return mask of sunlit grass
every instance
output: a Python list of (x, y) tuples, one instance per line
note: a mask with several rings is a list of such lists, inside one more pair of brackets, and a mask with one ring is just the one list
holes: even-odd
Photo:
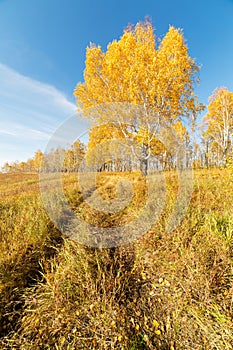
[[(189, 350), (202, 349), (233, 349), (233, 242), (232, 238), (233, 226), (233, 177), (231, 169), (212, 169), (210, 170), (196, 170), (194, 176), (194, 188), (189, 208), (180, 226), (171, 232), (165, 232), (165, 225), (174, 207), (178, 189), (177, 174), (172, 172), (165, 172), (166, 186), (166, 204), (159, 219), (149, 231), (137, 241), (128, 246), (109, 249), (95, 249), (82, 246), (75, 242), (62, 236), (50, 221), (43, 207), (39, 192), (38, 174), (0, 174), (0, 181), (0, 277), (0, 315), (1, 333), (0, 348), (5, 349), (123, 349), (127, 350), (140, 349)], [(134, 195), (128, 207), (119, 213), (101, 216), (83, 201), (83, 196), (77, 183), (77, 174), (64, 174), (63, 181), (68, 200), (74, 212), (98, 226), (110, 226), (120, 224), (132, 219), (138, 213), (145, 202), (147, 191), (145, 182), (138, 173), (123, 175), (133, 183)], [(99, 174), (97, 180), (98, 194), (107, 201), (117, 198), (116, 184), (121, 174)]]

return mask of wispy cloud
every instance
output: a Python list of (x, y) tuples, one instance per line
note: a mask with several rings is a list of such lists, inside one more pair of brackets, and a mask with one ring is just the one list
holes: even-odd
[(16, 136), (16, 134), (10, 131), (6, 130), (1, 130), (0, 128), (0, 135), (5, 135)]
[[(51, 135), (61, 123), (70, 116), (76, 114), (76, 105), (68, 100), (64, 94), (53, 86), (43, 83), (22, 75), (8, 67), (0, 63), (0, 166), (7, 160), (11, 161), (16, 160), (25, 160), (29, 157), (33, 156), (33, 153), (38, 149), (44, 149)], [(80, 127), (83, 131), (85, 124), (80, 121)]]

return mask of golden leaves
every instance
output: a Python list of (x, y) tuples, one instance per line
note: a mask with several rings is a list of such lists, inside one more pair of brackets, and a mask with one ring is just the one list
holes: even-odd
[(230, 149), (231, 139), (231, 135), (233, 131), (233, 93), (223, 87), (219, 89), (216, 89), (212, 95), (209, 99), (210, 103), (208, 107), (208, 112), (203, 118), (203, 124), (206, 125), (207, 123), (207, 128), (204, 134), (204, 138), (211, 141), (211, 151), (217, 153), (221, 156), (226, 159), (227, 156)]
[[(105, 123), (114, 124), (119, 132), (117, 136), (124, 138), (129, 136), (126, 131), (122, 133), (122, 125), (119, 125), (119, 119), (106, 121), (105, 105), (109, 103), (123, 103), (142, 106), (144, 112), (134, 118), (134, 132), (131, 136), (141, 145), (146, 144), (154, 154), (161, 152), (162, 147), (155, 137), (151, 139), (148, 135), (155, 133), (158, 120), (163, 119), (167, 125), (173, 125), (180, 116), (192, 114), (196, 110), (197, 100), (193, 93), (193, 84), (195, 80), (195, 74), (199, 69), (193, 60), (189, 56), (187, 47), (181, 30), (170, 27), (168, 31), (158, 47), (151, 21), (146, 21), (127, 28), (119, 40), (110, 42), (105, 53), (100, 46), (96, 47), (92, 45), (86, 50), (86, 66), (84, 74), (84, 83), (77, 84), (74, 94), (79, 108), (83, 109), (84, 117), (93, 118), (92, 108), (102, 106), (102, 112), (96, 114), (94, 118), (97, 126)], [(91, 132), (89, 146), (92, 148), (104, 139), (114, 137), (117, 133), (115, 129), (111, 127), (100, 135), (98, 128), (94, 127)], [(179, 131), (183, 136), (186, 131), (179, 127)]]

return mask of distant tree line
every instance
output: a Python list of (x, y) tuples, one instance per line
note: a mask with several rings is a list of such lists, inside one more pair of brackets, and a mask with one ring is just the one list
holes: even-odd
[(2, 168), (2, 172), (8, 173), (21, 172), (42, 172), (40, 171), (56, 172), (60, 171), (65, 172), (77, 172), (81, 165), (83, 159), (85, 155), (86, 149), (85, 145), (78, 140), (71, 145), (68, 149), (62, 149), (60, 148), (52, 150), (45, 154), (40, 150), (36, 151), (33, 158), (25, 162), (18, 162), (18, 161), (11, 163), (6, 162)]

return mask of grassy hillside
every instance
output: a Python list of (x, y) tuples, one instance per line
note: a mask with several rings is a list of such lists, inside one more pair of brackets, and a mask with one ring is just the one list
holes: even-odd
[[(117, 349), (134, 350), (138, 349), (187, 350), (206, 349), (217, 350), (233, 349), (233, 176), (231, 170), (223, 169), (197, 170), (194, 175), (194, 189), (189, 209), (181, 225), (174, 231), (169, 233), (165, 232), (165, 225), (173, 208), (177, 194), (177, 177), (175, 173), (166, 173), (166, 204), (160, 217), (151, 230), (129, 246), (107, 249), (98, 249), (82, 246), (76, 242), (62, 236), (49, 219), (42, 204), (39, 192), (38, 174), (0, 174), (0, 349)], [(146, 199), (146, 184), (139, 174), (124, 175), (133, 183), (134, 195), (129, 207), (118, 213), (107, 215), (94, 211), (84, 202), (78, 187), (75, 174), (70, 175), (64, 174), (64, 185), (71, 207), (88, 222), (104, 227), (118, 226), (136, 215)], [(116, 184), (120, 174), (100, 174), (98, 178), (98, 191), (105, 199), (113, 199), (116, 194)]]

